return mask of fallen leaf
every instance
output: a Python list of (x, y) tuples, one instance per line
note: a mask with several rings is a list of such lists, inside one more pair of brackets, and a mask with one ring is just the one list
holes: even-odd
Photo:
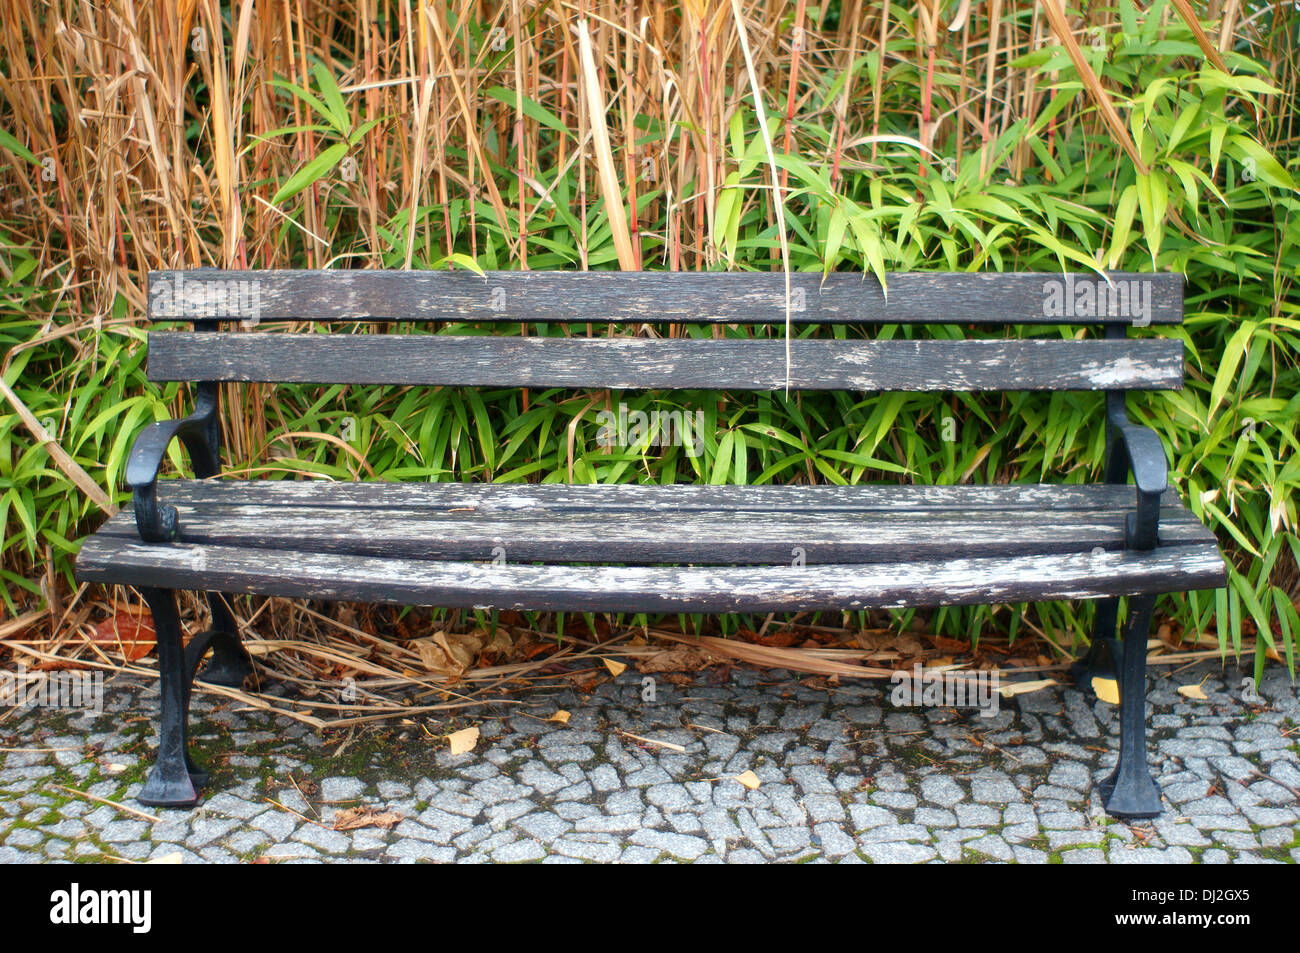
[(958, 640), (936, 635), (926, 636), (931, 640), (936, 649), (947, 654), (960, 654), (970, 652), (971, 646), (969, 642)]
[(1092, 680), (1092, 688), (1098, 699), (1109, 704), (1116, 705), (1120, 703), (1118, 685), (1115, 679), (1094, 676)]
[(748, 790), (754, 790), (760, 787), (760, 781), (756, 774), (751, 770), (747, 770), (734, 778)]
[(1000, 686), (999, 691), (1003, 697), (1011, 697), (1040, 690), (1048, 687), (1057, 684), (1053, 679), (1043, 679), (1041, 680), (1011, 683)]
[(483, 648), (483, 640), (475, 633), (450, 633), (439, 631), (432, 636), (414, 640), (409, 643), (418, 653), (425, 668), (435, 676), (453, 681), (460, 678), (466, 670), (472, 667)]
[(696, 672), (708, 666), (712, 660), (697, 648), (683, 645), (647, 656), (637, 662), (635, 667), (643, 674), (678, 672)]
[(337, 831), (344, 831), (367, 827), (377, 827), (385, 829), (390, 829), (402, 821), (402, 815), (395, 812), (387, 811), (382, 812), (375, 808), (360, 806), (334, 812), (333, 829)]
[(148, 864), (168, 865), (173, 864), (178, 865), (183, 863), (183, 854), (180, 852), (172, 852), (145, 862)]
[(605, 666), (613, 677), (617, 677), (623, 673), (627, 668), (626, 664), (607, 658), (603, 659)]
[(504, 655), (509, 655), (514, 646), (513, 640), (504, 627), (498, 626), (496, 633), (487, 640), (483, 648), (484, 652), (493, 652)]
[(127, 765), (119, 763), (110, 763), (104, 766), (105, 772), (111, 776), (115, 776), (120, 774), (127, 770)]
[(1178, 693), (1190, 699), (1201, 701), (1208, 701), (1208, 697), (1204, 692), (1199, 684), (1181, 686), (1177, 689)]
[(457, 755), (472, 751), (475, 747), (479, 738), (479, 728), (475, 725), (452, 733), (447, 736), (450, 744), (450, 754)]
[(894, 641), (894, 646), (900, 654), (907, 656), (913, 656), (922, 654), (925, 650), (923, 645), (917, 637), (910, 634), (905, 633), (898, 636)]
[(111, 617), (98, 623), (94, 628), (93, 640), (97, 645), (118, 648), (126, 661), (135, 661), (149, 654), (156, 646), (156, 636), (151, 613), (142, 607), (131, 611), (119, 610)]
[(735, 633), (739, 638), (752, 644), (783, 648), (792, 646), (801, 636), (792, 629), (779, 629), (764, 635), (760, 635), (752, 630), (740, 627)]
[(567, 724), (570, 718), (570, 712), (563, 710), (557, 710), (547, 721), (556, 722), (560, 724)]

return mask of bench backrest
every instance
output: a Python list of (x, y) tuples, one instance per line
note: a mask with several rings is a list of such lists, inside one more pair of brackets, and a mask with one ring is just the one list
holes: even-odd
[[(151, 380), (644, 389), (928, 391), (1177, 389), (1183, 381), (1183, 347), (1178, 339), (1126, 337), (1126, 328), (1181, 322), (1183, 276), (1166, 274), (947, 273), (889, 274), (887, 299), (875, 277), (847, 273), (791, 275), (776, 273), (552, 272), (235, 271), (201, 269), (150, 274), (149, 316), (156, 321), (192, 321), (205, 330), (150, 332), (148, 374)], [(522, 337), (513, 335), (253, 333), (209, 330), (219, 322), (425, 322), (774, 324), (784, 325), (788, 317), (793, 324), (1090, 325), (1107, 327), (1105, 338), (956, 339), (768, 338)]]

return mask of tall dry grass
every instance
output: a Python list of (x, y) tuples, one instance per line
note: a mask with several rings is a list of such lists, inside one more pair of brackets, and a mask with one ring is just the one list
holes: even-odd
[[(1053, 0), (948, 4), (850, 1), (824, 6), (817, 22), (805, 1), (740, 3), (741, 23), (727, 0), (686, 0), (682, 4), (534, 2), (378, 3), (373, 0), (143, 3), (5, 0), (0, 6), (0, 121), (44, 166), (9, 161), (3, 169), (4, 218), (40, 251), (40, 267), (76, 305), (71, 318), (100, 322), (111, 316), (120, 295), (133, 315), (143, 308), (142, 275), (157, 267), (380, 266), (396, 246), (407, 264), (418, 239), (450, 255), (451, 234), (423, 234), (413, 219), (397, 237), (380, 234), (398, 211), (464, 200), (470, 235), (479, 216), (491, 214), (513, 266), (526, 267), (537, 250), (529, 224), (548, 215), (556, 173), (576, 166), (579, 207), (606, 202), (621, 267), (647, 264), (645, 223), (665, 221), (666, 232), (654, 235), (655, 264), (676, 270), (715, 267), (722, 256), (712, 215), (733, 162), (728, 127), (739, 103), (752, 97), (739, 40), (744, 29), (769, 111), (784, 118), (782, 151), (825, 158), (835, 173), (872, 168), (882, 128), (914, 128), (923, 147), (958, 157), (987, 150), (1013, 122), (1059, 106), (1033, 70), (1012, 64), (1047, 44), (1064, 40), (1088, 87), (1055, 117), (1054, 136), (1109, 133), (1135, 155), (1131, 134), (1079, 50), (1120, 27), (1118, 14), (1094, 3), (1083, 16)], [(277, 188), (323, 147), (308, 105), (270, 82), (309, 86), (318, 63), (335, 78), (353, 129), (372, 124), (353, 149), (356, 176), (319, 181), (287, 205), (271, 203)], [(1285, 39), (1253, 33), (1255, 5), (1216, 0), (1208, 12), (1219, 28), (1200, 32), (1207, 60), (1240, 41), (1277, 65), (1277, 78), (1289, 95), (1296, 90), (1295, 51), (1277, 47)], [(355, 214), (366, 240), (335, 248), (339, 203)], [(1280, 142), (1293, 137), (1295, 120), (1281, 98), (1264, 97)], [(1017, 179), (1033, 157), (1022, 143), (1006, 171)], [(1176, 0), (1163, 15), (1191, 17), (1191, 3)], [(888, 87), (917, 80), (919, 96), (900, 96)]]

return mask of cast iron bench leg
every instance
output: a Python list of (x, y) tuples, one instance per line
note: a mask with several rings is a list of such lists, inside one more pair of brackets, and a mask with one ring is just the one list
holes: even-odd
[[(212, 615), (212, 631), (209, 635), (213, 656), (202, 669), (201, 679), (208, 683), (237, 689), (242, 687), (244, 680), (253, 673), (251, 661), (241, 642), (236, 621), (220, 593), (208, 593), (207, 597)], [(194, 677), (191, 669), (190, 681)]]
[(1121, 666), (1120, 695), (1120, 752), (1117, 768), (1100, 788), (1108, 814), (1123, 819), (1152, 818), (1162, 813), (1160, 789), (1150, 774), (1146, 758), (1145, 721), (1146, 671), (1146, 643), (1155, 600), (1155, 595), (1132, 596), (1129, 601), (1129, 614), (1125, 626)]
[(187, 725), (189, 696), (189, 675), (193, 672), (187, 668), (175, 591), (147, 588), (140, 590), (153, 615), (160, 674), (160, 697), (159, 748), (156, 762), (137, 800), (144, 805), (188, 807), (198, 802), (200, 789), (206, 777), (194, 767), (188, 753)]
[(1099, 601), (1096, 611), (1094, 629), (1087, 656), (1073, 665), (1070, 672), (1077, 689), (1087, 695), (1096, 695), (1092, 679), (1096, 676), (1118, 679), (1117, 662), (1120, 655), (1117, 633), (1119, 598), (1107, 598)]

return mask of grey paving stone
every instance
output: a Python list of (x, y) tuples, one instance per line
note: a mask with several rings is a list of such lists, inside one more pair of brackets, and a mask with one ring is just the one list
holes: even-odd
[(953, 778), (947, 775), (938, 775), (932, 774), (922, 779), (920, 786), (921, 796), (928, 802), (942, 807), (951, 808), (965, 798), (966, 794)]
[(119, 820), (111, 822), (103, 827), (98, 834), (99, 839), (110, 844), (117, 844), (140, 841), (144, 838), (149, 826), (145, 821), (125, 820)]
[(247, 821), (250, 826), (265, 833), (274, 841), (282, 841), (288, 838), (300, 823), (296, 817), (274, 807)]
[(880, 806), (897, 811), (906, 811), (915, 809), (918, 804), (918, 798), (909, 792), (891, 791), (879, 791), (871, 794), (871, 800)]
[(855, 831), (863, 831), (887, 825), (893, 826), (898, 823), (896, 815), (892, 812), (874, 805), (856, 804), (850, 804), (849, 811), (852, 826)]
[(899, 863), (910, 864), (923, 863), (936, 856), (935, 850), (928, 846), (916, 844), (897, 842), (869, 844), (863, 848), (863, 852), (870, 858), (873, 863)]
[(290, 841), (281, 843), (272, 844), (261, 855), (271, 860), (285, 860), (301, 858), (306, 859), (320, 859), (320, 852), (310, 845), (299, 842)]
[(536, 812), (522, 817), (514, 823), (515, 828), (543, 843), (549, 843), (573, 829), (574, 824), (553, 813)]
[(1017, 864), (1047, 864), (1049, 861), (1049, 857), (1045, 852), (1031, 848), (1019, 845), (1012, 845), (1013, 858)]
[(663, 784), (649, 787), (645, 793), (646, 800), (666, 812), (687, 810), (696, 803), (682, 784)]
[(804, 799), (804, 806), (810, 819), (815, 822), (830, 821), (842, 821), (845, 817), (845, 808), (837, 795), (833, 794), (811, 795)]
[(329, 803), (351, 802), (360, 799), (365, 792), (366, 785), (358, 779), (338, 776), (324, 778), (320, 783), (320, 796), (322, 801)]
[[(1017, 821), (1009, 816), (1013, 807), (1006, 808), (1007, 815), (1004, 819), (1004, 812), (988, 805), (961, 803), (954, 806), (955, 815), (959, 824), (963, 827), (984, 827), (995, 826), (1001, 823), (1016, 823)], [(1030, 818), (1032, 821), (1032, 809), (1030, 809)]]
[(683, 860), (693, 860), (708, 850), (708, 843), (700, 837), (650, 830), (639, 830), (631, 835), (629, 839), (631, 843), (657, 850)]
[(581, 832), (621, 833), (639, 830), (644, 826), (644, 815), (640, 812), (613, 815), (598, 813), (591, 816), (578, 819), (575, 823), (574, 830)]
[[(1110, 848), (1107, 857), (1110, 863), (1121, 864), (1188, 864), (1193, 861), (1192, 855), (1184, 847), (1172, 847), (1164, 849), (1122, 846), (1117, 845)], [(1080, 851), (1070, 851), (1070, 855)]]
[(856, 850), (856, 843), (854, 839), (846, 834), (838, 823), (824, 822), (813, 826), (813, 846), (820, 848), (820, 852), (825, 856), (833, 858), (841, 857)]
[(490, 825), (496, 829), (500, 829), (533, 810), (537, 805), (527, 798), (502, 803), (492, 804), (487, 807), (485, 814)]
[(914, 822), (928, 828), (949, 828), (957, 826), (957, 817), (950, 811), (937, 808), (918, 808), (914, 814)]
[(542, 795), (549, 795), (569, 786), (572, 782), (563, 775), (551, 770), (537, 762), (531, 762), (523, 767), (518, 776), (523, 783), (534, 788)]
[(567, 838), (560, 838), (552, 846), (552, 853), (580, 860), (603, 862), (612, 862), (618, 859), (621, 853), (621, 849), (616, 841), (583, 841)]
[(973, 778), (971, 784), (972, 799), (976, 802), (990, 804), (1005, 804), (1023, 800), (1023, 796), (1009, 778)]
[(622, 784), (617, 771), (610, 765), (598, 765), (589, 771), (588, 776), (595, 791), (602, 792), (614, 791)]
[(294, 840), (310, 845), (325, 853), (339, 854), (347, 852), (351, 847), (351, 841), (346, 834), (315, 824), (303, 824), (293, 835)]
[(445, 790), (438, 792), (429, 799), (430, 806), (449, 813), (471, 818), (477, 817), (483, 810), (483, 804), (479, 799), (457, 791)]
[(998, 834), (989, 834), (964, 843), (966, 848), (992, 857), (998, 860), (1008, 862), (1014, 859), (1014, 854), (1011, 847)]
[(547, 854), (546, 850), (539, 841), (525, 839), (516, 841), (497, 848), (492, 855), (492, 859), (499, 863), (515, 863), (535, 861), (545, 858)]
[(1101, 849), (1079, 848), (1061, 852), (1061, 861), (1065, 864), (1102, 864), (1106, 862), (1106, 855)]
[(1075, 761), (1061, 760), (1054, 764), (1048, 774), (1047, 782), (1052, 785), (1082, 791), (1091, 787), (1092, 783), (1090, 772), (1084, 764)]

